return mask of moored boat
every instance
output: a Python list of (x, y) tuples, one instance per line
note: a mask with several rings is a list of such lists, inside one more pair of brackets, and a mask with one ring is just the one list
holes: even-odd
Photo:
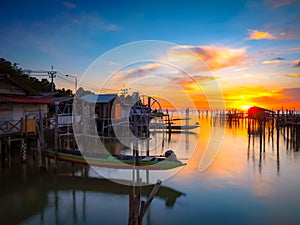
[(105, 167), (105, 168), (128, 169), (132, 169), (134, 165), (136, 168), (140, 169), (159, 170), (167, 170), (179, 167), (186, 165), (177, 159), (174, 153), (170, 153), (171, 150), (168, 150), (164, 156), (140, 156), (137, 158), (130, 155), (110, 155), (107, 157), (99, 157), (83, 156), (79, 151), (71, 153), (66, 151), (64, 152), (45, 151), (46, 155), (51, 158), (55, 158), (55, 154), (57, 159), (57, 160), (76, 163), (81, 164), (85, 164), (93, 166)]

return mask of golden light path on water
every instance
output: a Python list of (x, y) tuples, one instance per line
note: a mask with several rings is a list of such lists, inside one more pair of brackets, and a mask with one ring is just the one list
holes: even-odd
[[(267, 129), (261, 145), (259, 141), (259, 136), (248, 136), (247, 121), (246, 119), (238, 123), (229, 124), (229, 122), (219, 118), (203, 117), (200, 119), (201, 127), (198, 137), (190, 136), (190, 142), (195, 141), (198, 143), (197, 147), (188, 164), (177, 174), (172, 179), (179, 182), (190, 184), (191, 180), (196, 179), (200, 179), (208, 185), (218, 187), (237, 186), (237, 187), (250, 189), (253, 196), (260, 198), (272, 198), (278, 191), (278, 189), (284, 189), (284, 185), (292, 187), (299, 186), (295, 180), (288, 183), (284, 184), (284, 180), (289, 180), (289, 171), (292, 171), (299, 167), (300, 160), (300, 156), (298, 152), (294, 152), (294, 147), (292, 141), (289, 145), (290, 140), (286, 137), (288, 134), (283, 133), (285, 128), (281, 129), (280, 134), (277, 141), (276, 132)], [(200, 163), (210, 138), (211, 129), (220, 129), (225, 126), (225, 136), (217, 156), (209, 167), (204, 172), (199, 172), (199, 163)]]

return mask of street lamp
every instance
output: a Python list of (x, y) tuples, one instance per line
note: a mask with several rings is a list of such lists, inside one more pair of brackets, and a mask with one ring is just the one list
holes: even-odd
[(77, 91), (77, 77), (76, 76), (67, 74), (66, 77), (71, 77), (75, 79), (75, 95)]

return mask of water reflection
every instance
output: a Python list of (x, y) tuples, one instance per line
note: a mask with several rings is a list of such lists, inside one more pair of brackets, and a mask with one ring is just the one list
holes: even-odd
[[(298, 193), (300, 185), (298, 177), (300, 165), (299, 143), (295, 142), (297, 135), (296, 127), (286, 127), (278, 128), (266, 125), (265, 132), (249, 134), (247, 120), (233, 121), (228, 121), (220, 117), (212, 117), (203, 115), (200, 119), (199, 133), (184, 133), (183, 135), (172, 133), (170, 142), (165, 142), (165, 148), (172, 148), (178, 138), (185, 138), (179, 149), (178, 155), (182, 159), (193, 152), (192, 156), (187, 165), (170, 179), (164, 182), (147, 212), (142, 224), (254, 224), (260, 223), (265, 224), (299, 224), (298, 214), (300, 198)], [(26, 165), (17, 163), (9, 168), (0, 169), (0, 212), (1, 224), (128, 224), (129, 199), (130, 187), (99, 178), (93, 178), (93, 172), (87, 168), (76, 166), (72, 169), (71, 164), (59, 163), (59, 174), (52, 174), (52, 170), (42, 175), (32, 164)], [(225, 137), (219, 152), (213, 163), (208, 169), (201, 173), (197, 170), (211, 136), (211, 129), (225, 129)], [(148, 196), (154, 185), (142, 187), (141, 194), (144, 199)]]
[(275, 128), (273, 121), (270, 121), (262, 124), (256, 123), (251, 131), (248, 126), (248, 151), (247, 156), (248, 162), (251, 158), (253, 164), (255, 164), (257, 154), (259, 154), (258, 160), (258, 164), (259, 172), (262, 173), (263, 166), (266, 162), (266, 155), (271, 154), (273, 160), (276, 160), (276, 167), (277, 175), (280, 175), (280, 149), (286, 149), (286, 154), (292, 154), (299, 151), (299, 141), (297, 138), (297, 126), (291, 126), (284, 127), (276, 126)]
[[(123, 214), (127, 212), (130, 186), (126, 186), (104, 179), (94, 178), (82, 176), (71, 176), (72, 165), (65, 165), (65, 163), (60, 163), (60, 171), (63, 167), (63, 173), (68, 173), (71, 175), (40, 174), (37, 167), (21, 165), (15, 164), (15, 170), (9, 169), (1, 170), (1, 191), (0, 200), (1, 204), (0, 213), (1, 223), (8, 224), (38, 224), (88, 224), (100, 222), (104, 224), (122, 224), (129, 216)], [(177, 199), (184, 194), (169, 187), (161, 186), (155, 197), (161, 199), (168, 208), (174, 207)], [(144, 198), (149, 195), (154, 185), (150, 185), (141, 188), (141, 196)], [(82, 167), (77, 166), (74, 170), (77, 170), (77, 174), (81, 174)], [(114, 213), (118, 213), (122, 211), (121, 216), (115, 217)], [(27, 175), (24, 178), (24, 173), (19, 173), (25, 170)], [(91, 215), (91, 208), (93, 213)]]
[[(202, 124), (200, 134), (200, 140), (203, 144), (198, 145), (197, 154), (210, 141), (208, 135), (203, 135), (211, 133), (211, 129), (220, 129), (225, 128), (226, 134), (220, 150), (222, 155), (225, 152), (231, 152), (237, 149), (244, 149), (247, 142), (247, 161), (253, 165), (258, 167), (258, 171), (261, 173), (265, 164), (271, 159), (272, 162), (276, 160), (276, 169), (278, 176), (280, 173), (280, 158), (284, 155), (291, 155), (295, 156), (294, 153), (299, 152), (299, 126), (287, 126), (285, 127), (275, 126), (273, 121), (267, 122), (260, 126), (257, 121), (249, 127), (248, 120), (245, 118), (234, 121), (228, 120), (222, 117), (205, 117), (200, 120)], [(239, 162), (243, 164), (243, 161)], [(220, 156), (218, 160), (220, 160)]]

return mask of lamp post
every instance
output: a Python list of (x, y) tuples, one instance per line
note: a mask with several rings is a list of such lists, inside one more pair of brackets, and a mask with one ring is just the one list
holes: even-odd
[(67, 74), (66, 77), (71, 77), (75, 79), (75, 93), (76, 95), (77, 87), (77, 77), (76, 76)]

